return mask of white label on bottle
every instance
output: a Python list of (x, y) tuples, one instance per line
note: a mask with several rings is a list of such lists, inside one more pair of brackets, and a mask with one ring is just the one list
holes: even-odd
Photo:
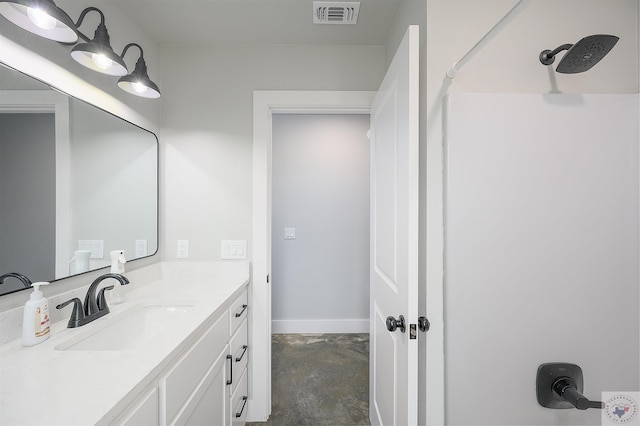
[(35, 337), (41, 337), (47, 335), (50, 331), (50, 321), (48, 308), (48, 304), (45, 304), (40, 307), (36, 307), (36, 311), (34, 325)]

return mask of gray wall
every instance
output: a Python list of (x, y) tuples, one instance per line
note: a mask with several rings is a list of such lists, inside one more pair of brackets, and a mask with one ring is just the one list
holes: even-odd
[[(15, 272), (24, 274), (34, 282), (48, 280), (55, 276), (55, 176), (55, 160), (54, 113), (2, 113), (0, 117), (0, 156), (3, 160), (0, 172), (0, 273)], [(3, 286), (3, 291), (22, 287), (21, 283), (14, 279), (8, 279)]]
[[(369, 125), (369, 115), (287, 115), (273, 115), (272, 164), (272, 281), (273, 320), (295, 326), (296, 320), (368, 320), (369, 308), (369, 142), (366, 136)], [(296, 239), (284, 240), (284, 227), (296, 228)], [(306, 330), (293, 327), (298, 331), (315, 331), (311, 329)]]

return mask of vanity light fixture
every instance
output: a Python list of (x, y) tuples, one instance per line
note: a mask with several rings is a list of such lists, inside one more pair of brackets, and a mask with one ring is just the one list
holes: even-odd
[[(0, 0), (0, 14), (16, 25), (39, 36), (65, 44), (76, 44), (71, 51), (72, 58), (85, 67), (104, 74), (121, 77), (118, 82), (118, 86), (125, 91), (134, 95), (147, 98), (157, 98), (161, 96), (159, 88), (148, 76), (146, 63), (144, 59), (142, 47), (136, 43), (128, 43), (119, 56), (111, 46), (103, 12), (95, 7), (87, 7), (81, 13), (76, 24), (63, 10), (56, 6), (53, 0)], [(97, 12), (100, 16), (100, 21), (92, 39), (83, 34), (79, 28), (88, 12)], [(126, 64), (123, 59), (128, 49), (135, 45), (140, 51), (140, 55), (133, 72), (129, 74)], [(85, 41), (76, 45), (80, 38)]]
[(78, 31), (81, 37), (89, 42), (78, 44), (72, 49), (71, 54), (72, 58), (82, 65), (95, 71), (114, 76), (125, 76), (128, 72), (126, 65), (123, 59), (114, 52), (110, 44), (110, 38), (105, 23), (104, 15), (98, 8), (92, 7), (87, 7), (81, 14), (75, 28), (79, 28), (88, 12), (95, 11), (99, 13), (101, 20), (95, 32), (93, 40), (89, 40), (88, 38)]
[(11, 22), (27, 31), (45, 38), (63, 43), (72, 44), (77, 42), (78, 38), (76, 31), (76, 27), (70, 17), (51, 0), (0, 0), (0, 14)]
[(123, 50), (121, 57), (123, 58), (129, 48), (133, 46), (137, 47), (140, 51), (140, 56), (137, 61), (134, 71), (131, 74), (121, 77), (118, 82), (118, 86), (125, 91), (134, 95), (149, 98), (158, 98), (161, 96), (158, 86), (148, 77), (146, 63), (143, 56), (143, 50), (141, 46), (136, 43), (129, 43)]

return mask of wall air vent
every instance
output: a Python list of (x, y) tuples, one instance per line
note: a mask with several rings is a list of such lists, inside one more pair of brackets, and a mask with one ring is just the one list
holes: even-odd
[(359, 12), (360, 2), (333, 2), (313, 1), (313, 23), (318, 24), (356, 24)]

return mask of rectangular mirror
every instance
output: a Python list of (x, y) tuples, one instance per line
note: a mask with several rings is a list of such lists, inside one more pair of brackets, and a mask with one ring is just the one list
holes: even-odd
[[(54, 90), (41, 82), (10, 68), (0, 66), (0, 276), (9, 273), (19, 273), (33, 281), (52, 281), (111, 265), (110, 250), (124, 250), (127, 261), (154, 255), (158, 248), (158, 140), (154, 134), (92, 105)], [(0, 286), (0, 295), (24, 289), (23, 282), (8, 276)]]

